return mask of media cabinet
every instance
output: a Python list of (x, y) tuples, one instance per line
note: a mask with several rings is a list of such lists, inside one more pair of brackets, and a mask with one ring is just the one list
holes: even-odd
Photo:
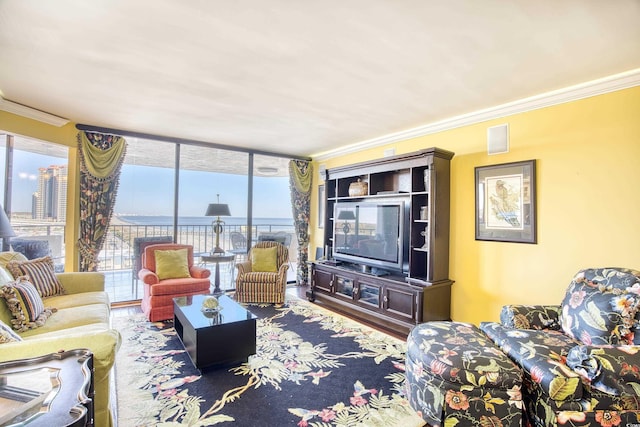
[[(325, 193), (324, 243), (327, 260), (311, 262), (311, 288), (307, 295), (310, 301), (317, 300), (330, 307), (400, 334), (407, 334), (414, 325), (431, 320), (450, 320), (450, 298), (452, 281), (449, 277), (450, 171), (450, 162), (455, 153), (437, 148), (431, 148), (410, 153), (330, 169), (326, 170)], [(401, 271), (390, 271), (388, 275), (380, 276), (371, 273), (371, 269), (356, 263), (339, 262), (331, 259), (334, 242), (334, 207), (337, 202), (366, 201), (403, 201), (409, 211), (402, 251), (405, 263)], [(367, 183), (367, 192), (356, 196), (349, 189), (352, 183)]]

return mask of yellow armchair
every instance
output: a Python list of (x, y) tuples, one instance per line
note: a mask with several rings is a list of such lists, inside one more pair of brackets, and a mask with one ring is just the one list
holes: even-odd
[[(247, 261), (235, 264), (238, 271), (236, 282), (236, 293), (235, 297), (238, 302), (253, 303), (269, 303), (282, 304), (285, 300), (288, 264), (288, 249), (283, 245), (277, 242), (271, 241), (258, 242), (249, 252)], [(252, 256), (255, 248), (271, 248), (276, 246), (276, 267), (277, 271), (273, 272), (255, 271), (252, 270)]]

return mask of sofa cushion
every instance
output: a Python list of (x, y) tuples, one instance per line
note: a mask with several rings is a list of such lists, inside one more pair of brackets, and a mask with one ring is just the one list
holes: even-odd
[(144, 290), (151, 296), (170, 295), (174, 297), (182, 295), (197, 293), (208, 293), (210, 286), (210, 282), (208, 278), (204, 279), (189, 278), (187, 279), (168, 279), (151, 286), (145, 285), (148, 290)]
[(8, 325), (1, 321), (0, 322), (0, 344), (11, 342), (22, 341), (22, 338)]
[(19, 277), (16, 281), (0, 287), (0, 294), (5, 300), (13, 316), (11, 323), (14, 329), (18, 331), (22, 331), (43, 326), (47, 318), (52, 314), (52, 310), (45, 307), (41, 298), (34, 286), (27, 281), (25, 277)]
[(39, 335), (51, 332), (55, 332), (66, 333), (67, 330), (78, 327), (84, 327), (95, 324), (107, 327), (110, 325), (110, 308), (101, 304), (94, 304), (67, 308), (58, 310), (49, 317), (44, 325), (36, 330), (29, 330), (21, 332), (21, 336), (25, 338), (36, 335)]
[(56, 276), (53, 259), (47, 255), (46, 257), (23, 261), (19, 261), (13, 260), (8, 263), (7, 267), (14, 277), (27, 275), (42, 297), (46, 297), (64, 294), (64, 289)]
[(93, 292), (86, 292), (75, 294), (54, 296), (43, 299), (45, 305), (57, 308), (59, 310), (67, 308), (96, 304), (102, 304), (108, 307), (110, 306), (110, 302), (108, 294), (102, 291), (97, 291)]
[(520, 366), (548, 397), (556, 401), (577, 401), (582, 399), (584, 391), (579, 375), (566, 367), (564, 359), (570, 350), (580, 343), (559, 331), (545, 330), (522, 330), (509, 328), (494, 322), (481, 322), (480, 329), (505, 353)]
[[(579, 340), (588, 345), (619, 345), (632, 343), (634, 336), (632, 331), (640, 304), (640, 279), (633, 275), (617, 269), (608, 269), (584, 269), (576, 274), (566, 292), (561, 311), (561, 320), (562, 329), (566, 334)], [(638, 287), (634, 288), (637, 283)]]
[(154, 251), (156, 266), (156, 274), (160, 280), (179, 278), (187, 278), (191, 277), (190, 275), (188, 261), (188, 251), (185, 247), (184, 249), (168, 250), (158, 250)]

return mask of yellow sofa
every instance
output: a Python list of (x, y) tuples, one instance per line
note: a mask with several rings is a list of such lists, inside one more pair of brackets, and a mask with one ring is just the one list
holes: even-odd
[[(23, 341), (11, 342), (0, 344), (0, 362), (34, 357), (57, 352), (61, 350), (69, 350), (79, 348), (87, 348), (94, 354), (94, 384), (95, 394), (94, 399), (95, 425), (99, 427), (108, 427), (113, 425), (113, 418), (110, 400), (110, 390), (112, 369), (121, 340), (119, 332), (111, 328), (110, 317), (110, 304), (108, 295), (104, 290), (104, 277), (102, 273), (90, 272), (73, 272), (69, 273), (57, 273), (57, 277), (64, 288), (65, 295), (43, 298), (44, 306), (58, 309), (46, 321), (44, 326), (18, 333)], [(5, 324), (10, 325), (12, 316), (3, 298), (0, 298), (0, 318)], [(0, 267), (4, 269), (9, 259), (17, 259), (14, 252), (0, 252)]]

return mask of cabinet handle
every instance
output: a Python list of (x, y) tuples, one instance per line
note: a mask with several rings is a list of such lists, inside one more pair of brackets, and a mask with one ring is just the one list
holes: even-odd
[(385, 295), (383, 298), (383, 300), (385, 303), (388, 302), (388, 297)]

